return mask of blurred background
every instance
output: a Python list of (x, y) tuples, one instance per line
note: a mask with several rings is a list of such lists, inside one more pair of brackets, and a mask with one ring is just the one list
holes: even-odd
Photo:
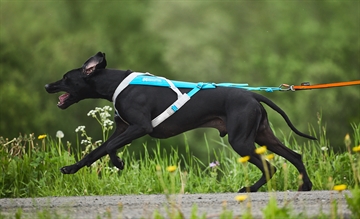
[[(72, 106), (66, 110), (61, 110), (56, 106), (59, 94), (47, 94), (43, 85), (60, 79), (67, 71), (82, 66), (83, 62), (99, 51), (106, 52), (109, 68), (148, 72), (175, 80), (191, 81), (247, 83), (253, 86), (277, 86), (283, 83), (299, 85), (302, 81), (314, 84), (356, 80), (360, 80), (360, 14), (358, 1), (173, 1), (67, 1), (0, 1), (0, 136), (11, 139), (22, 134), (47, 134), (55, 138), (56, 130), (63, 130), (65, 140), (75, 144), (76, 138), (75, 128), (85, 124), (87, 133), (95, 139), (101, 139), (101, 130), (94, 119), (85, 115), (93, 108), (113, 104), (102, 100), (86, 100)], [(342, 150), (345, 133), (353, 133), (351, 123), (360, 124), (360, 86), (346, 87), (308, 91), (263, 93), (281, 107), (299, 130), (309, 134), (309, 126), (318, 127), (318, 116), (322, 116), (322, 125), (326, 127), (330, 146)], [(182, 148), (187, 137), (192, 153), (201, 157), (205, 147), (204, 132), (211, 147), (217, 147), (220, 139), (216, 130), (199, 129), (167, 140), (161, 140), (161, 147), (172, 146)], [(290, 130), (280, 116), (266, 107), (275, 132), (280, 137), (289, 135)], [(155, 140), (145, 136), (131, 145), (134, 151), (142, 150), (145, 142), (151, 147), (155, 144)]]

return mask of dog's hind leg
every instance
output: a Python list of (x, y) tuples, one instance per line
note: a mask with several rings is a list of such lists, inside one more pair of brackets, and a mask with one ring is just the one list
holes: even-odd
[(260, 145), (266, 145), (269, 150), (283, 157), (293, 164), (297, 169), (301, 175), (302, 177), (303, 184), (299, 186), (299, 191), (310, 191), (312, 188), (312, 183), (310, 180), (304, 165), (301, 158), (301, 155), (295, 152), (288, 148), (277, 139), (270, 128), (269, 124), (268, 123), (267, 118), (264, 118), (256, 136), (256, 140), (254, 141)]
[[(259, 168), (262, 173), (261, 178), (257, 182), (250, 186), (241, 188), (238, 192), (255, 192), (263, 185), (267, 182), (267, 173), (262, 160), (260, 156), (255, 153), (255, 138), (259, 124), (261, 116), (261, 110), (256, 102), (256, 105), (248, 105), (253, 110), (249, 111), (247, 107), (246, 109), (240, 112), (236, 112), (235, 115), (231, 115), (227, 118), (232, 118), (227, 121), (227, 125), (228, 135), (229, 142), (233, 149), (241, 156), (250, 156), (249, 162), (253, 164)], [(275, 167), (269, 168), (272, 165), (266, 161), (265, 162), (268, 170), (268, 178), (270, 179), (276, 171)]]
[(241, 188), (238, 192), (240, 193), (249, 192), (256, 192), (262, 186), (267, 183), (268, 180), (270, 180), (276, 171), (276, 168), (272, 166), (269, 162), (265, 160), (266, 166), (266, 170), (264, 167), (263, 162), (258, 154), (254, 153), (250, 156), (250, 158), (249, 162), (253, 164), (259, 168), (261, 170), (262, 174), (261, 178), (255, 183), (249, 187), (245, 187)]
[[(112, 140), (117, 136), (124, 132), (128, 126), (128, 125), (121, 120), (117, 115), (114, 119), (116, 124), (116, 128), (114, 132), (107, 141), (106, 141), (101, 145), (94, 150), (92, 151), (82, 159), (76, 163), (72, 165), (63, 167), (60, 169), (63, 174), (71, 174), (75, 173), (80, 169), (85, 166), (89, 166), (97, 160), (106, 155), (107, 153), (106, 147), (108, 143)], [(124, 163), (120, 160), (122, 164), (122, 168), (118, 168), (123, 170)]]
[(270, 163), (265, 160), (264, 160), (266, 165), (266, 169), (264, 168), (264, 164), (260, 155), (256, 154), (255, 151), (256, 148), (254, 143), (249, 142), (245, 143), (240, 143), (241, 141), (232, 142), (232, 140), (229, 140), (229, 141), (233, 148), (237, 153), (243, 157), (246, 156), (250, 156), (249, 162), (255, 165), (262, 172), (262, 176), (261, 177), (257, 182), (250, 186), (241, 188), (238, 192), (240, 193), (247, 192), (256, 192), (262, 185), (266, 184), (267, 180), (270, 180), (276, 171), (276, 168), (271, 165)]

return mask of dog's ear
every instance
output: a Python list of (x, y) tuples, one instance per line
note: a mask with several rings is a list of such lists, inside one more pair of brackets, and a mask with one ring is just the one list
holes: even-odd
[(83, 64), (82, 69), (83, 73), (87, 75), (91, 74), (92, 73), (96, 70), (99, 69), (103, 69), (106, 67), (107, 63), (105, 57), (105, 53), (99, 52), (90, 58)]

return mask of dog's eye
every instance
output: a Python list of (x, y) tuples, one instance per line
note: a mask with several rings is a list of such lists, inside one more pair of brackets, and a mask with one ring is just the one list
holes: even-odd
[(63, 78), (64, 80), (68, 79), (66, 75), (64, 75)]

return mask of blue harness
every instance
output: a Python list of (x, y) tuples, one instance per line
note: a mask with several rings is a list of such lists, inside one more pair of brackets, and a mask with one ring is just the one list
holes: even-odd
[[(177, 88), (184, 88), (193, 89), (199, 87), (201, 88), (199, 89), (209, 89), (219, 87), (225, 87), (240, 88), (252, 91), (264, 91), (268, 92), (279, 91), (283, 90), (279, 87), (251, 87), (246, 83), (239, 84), (229, 83), (213, 83), (197, 82), (199, 83), (170, 80)], [(170, 87), (168, 80), (162, 77), (152, 76), (154, 75), (143, 74), (145, 75), (140, 75), (134, 78), (130, 83), (132, 85), (142, 85), (153, 86)], [(198, 90), (196, 92), (192, 94), (192, 95), (196, 93)]]
[[(224, 87), (239, 88), (248, 90), (253, 91), (264, 91), (271, 92), (276, 91), (282, 89), (279, 87), (249, 87), (248, 84), (243, 84), (221, 83), (208, 83), (200, 82), (198, 83), (188, 82), (169, 80), (163, 77), (156, 76), (146, 73), (133, 72), (124, 79), (119, 85), (115, 91), (113, 95), (113, 102), (116, 114), (121, 118), (115, 106), (115, 102), (118, 95), (129, 85), (137, 85), (152, 86), (169, 87), (178, 95), (178, 99), (166, 109), (162, 113), (152, 120), (152, 126), (155, 127), (165, 120), (177, 111), (194, 95), (199, 91), (203, 89), (214, 89), (218, 87)], [(192, 89), (187, 93), (181, 93), (179, 88), (188, 89)], [(123, 121), (127, 123), (124, 119)]]

